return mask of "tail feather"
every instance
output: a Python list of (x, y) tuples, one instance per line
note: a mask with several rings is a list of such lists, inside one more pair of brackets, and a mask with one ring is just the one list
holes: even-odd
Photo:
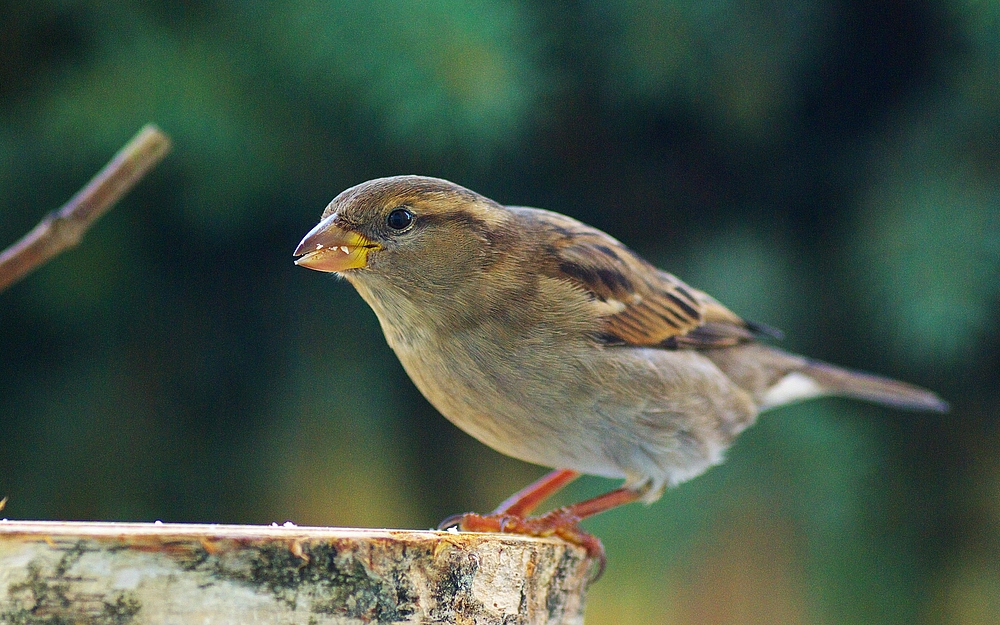
[(900, 409), (945, 412), (950, 408), (948, 404), (933, 392), (908, 383), (868, 373), (846, 369), (818, 361), (809, 360), (801, 373), (815, 381), (825, 394), (854, 398), (892, 406)]
[(738, 385), (753, 395), (761, 411), (816, 397), (831, 395), (854, 398), (906, 409), (945, 412), (949, 405), (933, 392), (910, 384), (876, 375), (844, 368), (785, 352), (779, 349), (757, 343), (748, 343), (739, 346), (702, 352)]

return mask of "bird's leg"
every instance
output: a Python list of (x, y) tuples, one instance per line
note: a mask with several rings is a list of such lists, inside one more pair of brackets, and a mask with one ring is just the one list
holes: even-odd
[(524, 517), (531, 513), (537, 506), (581, 475), (579, 472), (567, 469), (557, 469), (544, 476), (511, 496), (498, 506), (490, 515), (499, 515), (503, 514), (520, 517)]
[(494, 513), (484, 516), (472, 513), (456, 515), (442, 522), (439, 528), (456, 527), (464, 531), (512, 533), (540, 537), (557, 536), (571, 543), (584, 547), (590, 557), (599, 561), (600, 565), (595, 580), (603, 572), (605, 561), (604, 548), (599, 539), (580, 528), (578, 523), (582, 520), (618, 506), (640, 500), (648, 488), (633, 489), (623, 487), (581, 502), (553, 510), (541, 516), (525, 518), (525, 516), (547, 497), (577, 477), (578, 473), (568, 470), (559, 470), (549, 474), (511, 497), (500, 505)]
[(597, 538), (581, 529), (577, 524), (582, 520), (613, 508), (639, 500), (645, 493), (644, 489), (635, 490), (623, 487), (581, 502), (553, 510), (544, 515), (525, 519), (511, 528), (505, 528), (503, 531), (541, 536), (557, 535), (568, 541), (585, 547), (591, 555), (603, 557), (603, 547)]
[(581, 502), (560, 508), (540, 517), (535, 517), (540, 521), (550, 516), (564, 514), (574, 517), (578, 521), (585, 519), (600, 513), (622, 505), (640, 500), (648, 492), (649, 488), (645, 486), (637, 489), (623, 487)]
[(558, 469), (551, 472), (507, 498), (489, 515), (481, 515), (474, 513), (462, 513), (450, 516), (439, 524), (439, 529), (457, 527), (464, 531), (503, 532), (505, 527), (511, 520), (522, 519), (532, 512), (537, 506), (578, 477), (581, 473), (568, 469)]

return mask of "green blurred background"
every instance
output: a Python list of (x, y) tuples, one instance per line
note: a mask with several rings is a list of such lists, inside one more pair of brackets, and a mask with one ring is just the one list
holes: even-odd
[[(552, 208), (596, 225), (745, 316), (784, 329), (786, 348), (931, 386), (954, 404), (947, 416), (907, 413), (842, 400), (823, 400), (775, 411), (742, 436), (724, 464), (649, 506), (631, 505), (587, 522), (609, 549), (609, 572), (590, 592), (588, 623), (1000, 623), (1000, 61), (1000, 4), (986, 1), (511, 1), (407, 0), (394, 1), (0, 1), (0, 247), (7, 246), (70, 196), (146, 121), (157, 122), (176, 142), (172, 154), (73, 249), (0, 296), (0, 490), (11, 518), (322, 524), (427, 528), (455, 511), (487, 510), (544, 470), (500, 456), (449, 425), (416, 391), (383, 340), (375, 317), (348, 285), (293, 266), (291, 251), (337, 192), (372, 177), (410, 172), (445, 177), (500, 201)], [(563, 503), (613, 488), (613, 481), (586, 477), (556, 502)]]

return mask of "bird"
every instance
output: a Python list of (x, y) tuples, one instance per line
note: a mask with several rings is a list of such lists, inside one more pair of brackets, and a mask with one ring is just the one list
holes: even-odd
[[(605, 566), (601, 541), (580, 528), (579, 521), (628, 502), (655, 502), (665, 490), (695, 477), (721, 462), (737, 436), (767, 410), (818, 396), (843, 396), (911, 410), (946, 412), (948, 405), (937, 394), (911, 384), (837, 366), (781, 350), (764, 341), (781, 333), (762, 324), (744, 320), (711, 296), (657, 268), (610, 235), (563, 214), (536, 208), (503, 205), (445, 179), (408, 175), (369, 180), (337, 194), (294, 251), (296, 265), (341, 276), (353, 286), (377, 316), (386, 340), (418, 389), (445, 418), (486, 445), (509, 456), (555, 470), (513, 495), (490, 514), (463, 513), (446, 519), (440, 527), (558, 537), (584, 547)], [(582, 474), (622, 479), (621, 488), (532, 517), (539, 504)]]

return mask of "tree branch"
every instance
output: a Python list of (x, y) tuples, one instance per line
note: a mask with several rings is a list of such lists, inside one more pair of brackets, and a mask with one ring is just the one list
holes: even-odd
[(88, 184), (59, 209), (51, 213), (26, 235), (0, 254), (0, 292), (61, 252), (78, 244), (85, 231), (166, 155), (170, 147), (170, 139), (153, 124), (146, 124)]

